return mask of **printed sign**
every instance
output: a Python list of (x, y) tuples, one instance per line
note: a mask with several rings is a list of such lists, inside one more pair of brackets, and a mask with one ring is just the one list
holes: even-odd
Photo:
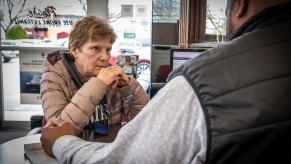
[(40, 82), (42, 74), (42, 67), (45, 60), (46, 53), (37, 51), (29, 51), (25, 50), (27, 51), (20, 51), (21, 55), (20, 56), (20, 89), (21, 95), (20, 93), (21, 99), (21, 104), (39, 104), (41, 103), (40, 94)]
[[(2, 28), (2, 32), (6, 31), (10, 29), (16, 25), (20, 25), (24, 29), (28, 35), (28, 39), (39, 39), (54, 40), (67, 37), (72, 25), (81, 18), (86, 15), (87, 11), (87, 4), (86, 0), (68, 0), (64, 1), (54, 0), (45, 0), (40, 3), (39, 0), (13, 0), (11, 1), (3, 1), (0, 6), (0, 11), (3, 7), (3, 19), (1, 19)], [(63, 33), (67, 34), (63, 37)], [(12, 8), (8, 6), (13, 6)]]

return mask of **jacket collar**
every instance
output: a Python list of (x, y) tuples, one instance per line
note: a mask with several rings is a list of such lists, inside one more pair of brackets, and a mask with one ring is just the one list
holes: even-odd
[(230, 40), (231, 40), (240, 36), (246, 33), (269, 26), (284, 22), (290, 20), (291, 20), (291, 2), (287, 2), (276, 6), (268, 8), (257, 14), (250, 19), (241, 26), (234, 34), (231, 38)]

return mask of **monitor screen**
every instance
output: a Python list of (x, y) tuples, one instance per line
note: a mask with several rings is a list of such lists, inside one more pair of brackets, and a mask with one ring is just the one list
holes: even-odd
[(183, 64), (190, 59), (194, 58), (200, 55), (206, 49), (172, 49), (171, 51), (170, 62), (171, 70), (173, 70), (177, 68), (178, 67)]

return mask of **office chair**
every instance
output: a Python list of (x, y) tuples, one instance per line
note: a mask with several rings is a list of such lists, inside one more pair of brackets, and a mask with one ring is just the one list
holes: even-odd
[(155, 82), (166, 82), (166, 80), (168, 76), (171, 71), (171, 69), (170, 65), (162, 65), (160, 66), (159, 66), (158, 70), (157, 70)]

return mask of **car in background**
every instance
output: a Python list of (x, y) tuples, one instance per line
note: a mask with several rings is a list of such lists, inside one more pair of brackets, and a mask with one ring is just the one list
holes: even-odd
[(121, 48), (117, 49), (113, 49), (111, 53), (111, 57), (109, 63), (112, 65), (116, 65), (117, 60), (117, 56), (120, 55), (138, 55), (139, 57), (137, 65), (137, 76), (141, 74), (142, 72), (146, 70), (150, 70), (150, 60), (147, 58), (141, 58), (141, 56), (131, 49), (127, 48), (123, 49), (124, 48)]
[[(5, 63), (9, 62), (10, 60), (19, 56), (19, 51), (17, 50), (2, 50), (1, 53), (2, 61)], [(1, 46), (16, 46), (16, 43), (15, 43), (11, 41), (4, 41), (2, 40), (1, 42)]]
[(143, 38), (145, 39), (139, 38), (141, 39), (124, 39), (116, 40), (116, 41), (113, 45), (111, 53), (111, 58), (110, 62), (113, 66), (116, 62), (116, 56), (122, 54), (134, 54), (139, 56), (139, 58), (137, 66), (137, 75), (139, 75), (142, 71), (149, 70), (150, 70), (151, 64), (150, 66), (151, 56), (151, 46), (150, 39), (148, 38)]
[(59, 40), (38, 39), (18, 39), (16, 40), (6, 40), (5, 39), (4, 44), (9, 43), (9, 44), (13, 44), (13, 46), (20, 47), (34, 47), (32, 48), (36, 47), (39, 48), (43, 47), (63, 47), (60, 45), (60, 46), (58, 45), (61, 44), (63, 40), (57, 41)]
[(10, 60), (19, 56), (19, 51), (13, 50), (14, 51), (6, 50), (2, 50), (1, 52), (2, 60), (5, 64), (6, 63), (10, 61)]
[(143, 72), (149, 70), (150, 70), (151, 65), (150, 64), (150, 60), (142, 59), (144, 60), (139, 60), (137, 67), (137, 74), (139, 75)]

